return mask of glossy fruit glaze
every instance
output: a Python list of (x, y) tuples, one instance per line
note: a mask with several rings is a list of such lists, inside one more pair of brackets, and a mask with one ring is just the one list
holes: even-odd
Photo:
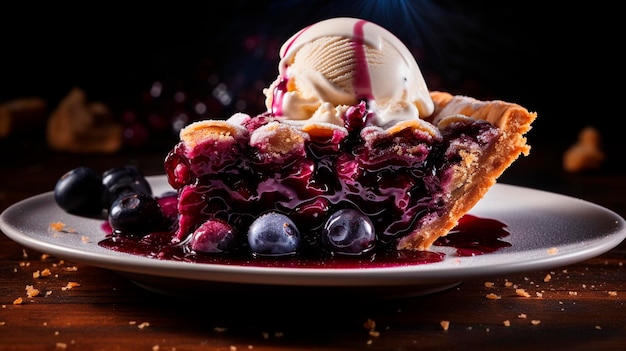
[(458, 226), (446, 236), (441, 238), (427, 251), (418, 251), (376, 250), (365, 255), (357, 256), (320, 255), (304, 255), (280, 257), (254, 257), (241, 253), (237, 254), (209, 253), (197, 252), (191, 249), (187, 242), (172, 243), (172, 231), (160, 231), (149, 234), (142, 237), (111, 234), (111, 229), (108, 223), (103, 224), (103, 230), (108, 233), (107, 237), (99, 242), (100, 246), (116, 251), (155, 259), (185, 262), (230, 265), (264, 267), (303, 268), (325, 268), (329, 269), (352, 268), (378, 268), (408, 266), (441, 262), (447, 255), (437, 249), (443, 246), (455, 248), (456, 257), (483, 255), (512, 245), (504, 240), (509, 234), (505, 224), (496, 220), (469, 215), (465, 215), (460, 221)]
[(468, 119), (451, 123), (435, 135), (419, 129), (408, 128), (392, 134), (384, 132), (382, 128), (369, 126), (368, 121), (371, 117), (364, 102), (349, 109), (343, 118), (346, 132), (323, 136), (311, 135), (300, 149), (278, 154), (263, 151), (266, 145), (251, 143), (250, 136), (254, 131), (280, 119), (268, 113), (249, 118), (242, 124), (247, 133), (229, 141), (207, 139), (198, 141), (192, 145), (181, 141), (168, 153), (164, 164), (169, 183), (178, 191), (178, 221), (174, 241), (184, 242), (202, 223), (215, 218), (225, 221), (233, 227), (242, 252), (247, 250), (247, 232), (253, 221), (269, 210), (287, 215), (302, 233), (302, 243), (298, 253), (321, 255), (324, 250), (321, 234), (325, 223), (333, 214), (343, 209), (355, 209), (369, 218), (374, 226), (378, 251), (394, 247), (395, 240), (417, 229), (428, 219), (446, 213), (445, 200), (449, 194), (452, 170), (461, 160), (460, 152), (482, 153), (488, 150), (498, 136), (498, 130), (485, 121)]

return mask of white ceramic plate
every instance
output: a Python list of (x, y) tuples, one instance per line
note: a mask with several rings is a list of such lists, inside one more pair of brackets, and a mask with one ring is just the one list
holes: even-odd
[[(421, 295), (446, 289), (469, 279), (560, 267), (600, 255), (618, 245), (626, 236), (626, 221), (612, 211), (587, 201), (548, 192), (497, 183), (470, 213), (479, 217), (495, 219), (506, 224), (511, 234), (504, 239), (512, 245), (484, 255), (462, 257), (448, 254), (442, 262), (399, 267), (377, 268), (283, 268), (191, 263), (153, 259), (109, 250), (96, 244), (104, 237), (101, 219), (92, 219), (68, 214), (57, 206), (51, 192), (28, 198), (9, 207), (0, 216), (0, 229), (11, 239), (29, 248), (61, 258), (116, 271), (126, 276), (141, 287), (161, 293), (172, 294), (203, 289), (214, 292), (230, 292), (251, 288), (274, 293), (277, 289), (286, 292), (297, 289), (313, 292), (340, 292), (359, 295), (392, 296)], [(164, 176), (148, 177), (156, 195), (171, 189)], [(64, 222), (75, 233), (59, 233), (49, 229), (51, 222)]]

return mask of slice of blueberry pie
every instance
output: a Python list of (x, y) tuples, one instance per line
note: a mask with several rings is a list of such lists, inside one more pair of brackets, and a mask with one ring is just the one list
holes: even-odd
[(205, 252), (247, 251), (254, 255), (284, 255), (321, 253), (359, 255), (377, 250), (427, 250), (437, 238), (446, 235), (485, 194), (503, 172), (521, 155), (530, 152), (525, 137), (537, 115), (516, 104), (500, 101), (479, 101), (470, 97), (428, 91), (416, 62), (407, 48), (392, 34), (376, 24), (354, 18), (335, 18), (314, 24), (298, 32), (282, 46), (278, 78), (265, 91), (267, 112), (254, 116), (238, 113), (225, 120), (206, 120), (192, 123), (180, 131), (180, 140), (166, 156), (165, 165), (168, 182), (178, 191), (178, 221), (173, 241), (189, 244), (192, 249)]

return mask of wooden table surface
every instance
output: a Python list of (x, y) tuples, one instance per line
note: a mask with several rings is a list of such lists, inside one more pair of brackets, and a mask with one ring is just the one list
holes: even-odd
[[(213, 296), (209, 294), (191, 294), (187, 297), (172, 297), (148, 292), (115, 272), (65, 260), (26, 248), (0, 234), (0, 350), (306, 350), (469, 350), (611, 350), (626, 349), (626, 243), (597, 257), (564, 267), (464, 281), (459, 285), (441, 292), (411, 298), (362, 301), (343, 297), (343, 301), (331, 301), (333, 297), (295, 296), (288, 298), (257, 297), (252, 289), (236, 296)], [(16, 139), (0, 143), (0, 210), (4, 210), (15, 202), (52, 189), (56, 180), (66, 171), (81, 164), (101, 170), (124, 164), (136, 164), (148, 175), (162, 174), (163, 150), (126, 151), (104, 156), (66, 154), (50, 151), (39, 141)], [(521, 159), (501, 178), (500, 182), (547, 190), (591, 201), (626, 216), (624, 157), (610, 154), (602, 170), (580, 174), (568, 174), (561, 169), (562, 147), (535, 146), (530, 157)], [(27, 297), (28, 285), (40, 290), (39, 296)], [(49, 276), (35, 277), (35, 272), (51, 271)], [(518, 295), (515, 289), (525, 289), (529, 297)], [(487, 298), (492, 293), (502, 297), (498, 299)]]

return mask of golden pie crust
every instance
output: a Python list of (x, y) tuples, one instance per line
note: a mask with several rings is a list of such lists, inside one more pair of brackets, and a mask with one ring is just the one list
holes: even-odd
[(501, 133), (495, 143), (487, 152), (479, 153), (467, 152), (462, 154), (463, 160), (454, 170), (452, 190), (445, 203), (448, 210), (445, 215), (437, 218), (417, 228), (411, 233), (398, 240), (397, 249), (426, 250), (440, 237), (444, 236), (457, 225), (460, 219), (476, 205), (496, 182), (497, 178), (521, 155), (528, 155), (530, 150), (525, 134), (531, 129), (531, 125), (538, 115), (517, 104), (498, 100), (488, 101), (481, 101), (471, 97), (450, 94), (445, 92), (432, 91), (430, 94), (435, 104), (435, 112), (425, 120), (437, 125), (441, 122), (445, 124), (446, 117), (460, 115), (476, 119), (484, 120), (499, 128)]

